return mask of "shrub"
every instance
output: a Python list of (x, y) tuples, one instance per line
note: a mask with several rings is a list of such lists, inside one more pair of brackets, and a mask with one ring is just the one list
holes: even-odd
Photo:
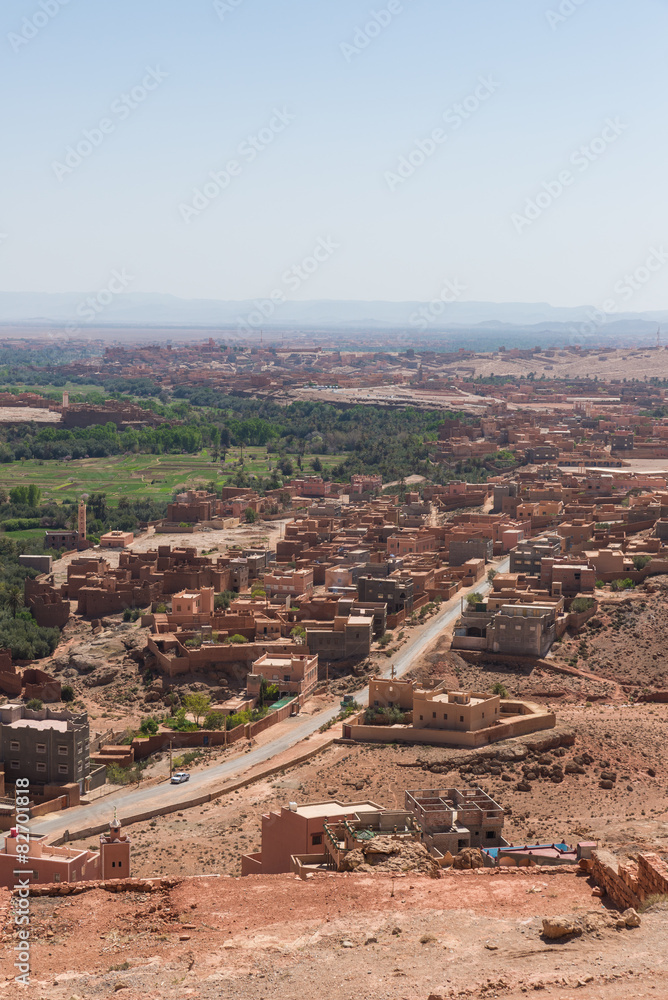
[(210, 711), (206, 716), (203, 723), (203, 728), (206, 730), (221, 730), (225, 729), (226, 717), (223, 712)]
[(164, 725), (174, 731), (181, 732), (190, 732), (195, 731), (200, 727), (186, 718), (186, 711), (183, 707), (178, 709), (174, 716), (164, 722)]
[(395, 706), (391, 708), (370, 706), (365, 713), (365, 723), (371, 725), (385, 725), (404, 724), (405, 720), (405, 715), (399, 708)]
[(106, 779), (108, 783), (115, 784), (124, 785), (140, 781), (141, 779), (141, 773), (140, 769), (137, 765), (127, 768), (122, 767), (116, 764), (108, 764), (106, 767)]
[(634, 567), (636, 571), (640, 571), (646, 567), (651, 561), (652, 556), (648, 555), (635, 555), (633, 558)]
[(504, 699), (508, 697), (508, 692), (505, 686), (500, 682), (496, 682), (492, 689), (492, 693), (499, 696)]
[(26, 704), (26, 708), (33, 711), (40, 711), (44, 707), (43, 703), (40, 699), (36, 698), (31, 698)]
[(173, 765), (174, 770), (179, 770), (190, 765), (192, 763), (199, 760), (203, 756), (203, 752), (200, 750), (192, 750), (194, 751), (189, 751), (178, 757), (174, 758)]
[(229, 608), (231, 601), (239, 595), (232, 591), (225, 591), (215, 595), (214, 602), (214, 606), (215, 610), (225, 610)]
[(631, 589), (634, 589), (635, 585), (633, 581), (629, 578), (626, 578), (622, 580), (616, 580), (612, 582), (611, 586), (614, 591), (623, 591)]
[(236, 634), (229, 637), (225, 640), (225, 643), (230, 644), (244, 644), (250, 642), (247, 638), (239, 634)]
[(595, 603), (593, 598), (578, 597), (571, 603), (570, 610), (576, 614), (580, 614), (589, 610), (594, 607)]
[(3, 521), (1, 525), (6, 532), (23, 531), (39, 528), (41, 523), (40, 518), (16, 518)]
[(68, 703), (73, 701), (75, 696), (74, 690), (71, 685), (64, 685), (61, 689), (61, 697), (62, 701)]
[(144, 736), (152, 735), (158, 732), (159, 724), (152, 716), (147, 718), (143, 719), (140, 725), (140, 733)]
[(163, 614), (167, 612), (167, 606), (166, 604), (161, 602), (162, 603), (157, 604), (156, 607), (156, 613)]

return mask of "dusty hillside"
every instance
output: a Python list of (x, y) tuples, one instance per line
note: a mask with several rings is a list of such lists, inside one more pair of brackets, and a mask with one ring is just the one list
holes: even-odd
[[(429, 996), (515, 999), (535, 990), (550, 1000), (619, 1000), (634, 996), (665, 996), (668, 989), (668, 961), (665, 950), (666, 910), (644, 913), (640, 929), (611, 930), (604, 907), (584, 877), (539, 869), (525, 874), (455, 873), (436, 880), (423, 876), (318, 875), (306, 883), (289, 876), (188, 880), (159, 892), (110, 894), (99, 889), (73, 898), (33, 898), (33, 981), (29, 995), (57, 1000), (105, 998), (118, 993), (127, 1000), (198, 998), (240, 1000), (318, 1000), (324, 995), (333, 1000), (426, 1000)], [(552, 916), (585, 917), (593, 932), (554, 944), (542, 938), (542, 918)]]

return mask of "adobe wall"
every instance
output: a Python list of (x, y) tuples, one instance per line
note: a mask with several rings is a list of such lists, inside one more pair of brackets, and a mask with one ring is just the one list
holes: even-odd
[(556, 724), (556, 717), (552, 713), (540, 716), (526, 716), (486, 729), (473, 732), (460, 732), (431, 729), (421, 729), (410, 726), (387, 726), (357, 725), (353, 723), (343, 723), (343, 737), (354, 741), (392, 743), (402, 743), (474, 748), (482, 747), (495, 742), (554, 728)]
[[(243, 738), (246, 734), (246, 726), (241, 725), (227, 732), (227, 739), (224, 730), (199, 731), (182, 733), (169, 731), (164, 731), (146, 738), (135, 738), (131, 745), (135, 760), (142, 760), (154, 753), (168, 749), (171, 741), (174, 750), (179, 749), (198, 748), (206, 745), (211, 747), (229, 745)], [(208, 742), (204, 743), (207, 736)]]

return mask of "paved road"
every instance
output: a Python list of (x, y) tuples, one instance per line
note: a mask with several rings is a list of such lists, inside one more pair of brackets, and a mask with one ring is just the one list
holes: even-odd
[[(112, 807), (116, 807), (120, 820), (141, 811), (155, 809), (165, 804), (184, 802), (219, 787), (227, 780), (238, 777), (250, 769), (293, 747), (339, 713), (339, 704), (335, 705), (305, 720), (296, 716), (274, 740), (240, 757), (221, 763), (202, 772), (193, 774), (187, 783), (177, 786), (163, 784), (147, 789), (139, 789), (101, 799), (97, 802), (58, 814), (37, 824), (31, 824), (31, 833), (53, 836), (61, 835), (66, 829), (76, 830), (100, 825), (108, 821)], [(486, 581), (457, 596), (457, 604), (437, 613), (418, 637), (408, 643), (404, 649), (387, 663), (381, 675), (389, 678), (394, 664), (395, 676), (401, 676), (409, 671), (417, 658), (460, 613), (460, 598), (476, 590), (483, 594), (491, 587)], [(368, 685), (354, 693), (355, 699), (363, 705), (368, 699)], [(494, 566), (498, 572), (508, 572), (509, 558)]]

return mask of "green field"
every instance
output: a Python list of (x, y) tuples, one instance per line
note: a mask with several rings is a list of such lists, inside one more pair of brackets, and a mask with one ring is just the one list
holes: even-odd
[(37, 538), (43, 538), (46, 529), (42, 527), (41, 528), (27, 529), (28, 530), (19, 531), (5, 532), (6, 536), (13, 541), (19, 541)]
[[(201, 488), (213, 479), (221, 485), (227, 477), (239, 471), (239, 448), (228, 450), (225, 464), (212, 461), (207, 451), (194, 455), (166, 455), (156, 456), (146, 454), (75, 460), (66, 462), (30, 460), (0, 465), (0, 485), (10, 490), (13, 486), (36, 484), (42, 489), (42, 500), (57, 499), (78, 500), (83, 493), (104, 492), (110, 501), (124, 497), (136, 500), (143, 497), (162, 499), (170, 497), (178, 487)], [(272, 454), (268, 456), (265, 448), (244, 448), (244, 471), (248, 474), (266, 476), (270, 473), (269, 462), (274, 469), (279, 456)], [(325, 471), (342, 462), (343, 455), (321, 456)], [(304, 473), (311, 472), (310, 462), (314, 456), (306, 456), (304, 460)], [(20, 532), (12, 532), (12, 537), (18, 540)], [(296, 460), (291, 456), (297, 474)]]

